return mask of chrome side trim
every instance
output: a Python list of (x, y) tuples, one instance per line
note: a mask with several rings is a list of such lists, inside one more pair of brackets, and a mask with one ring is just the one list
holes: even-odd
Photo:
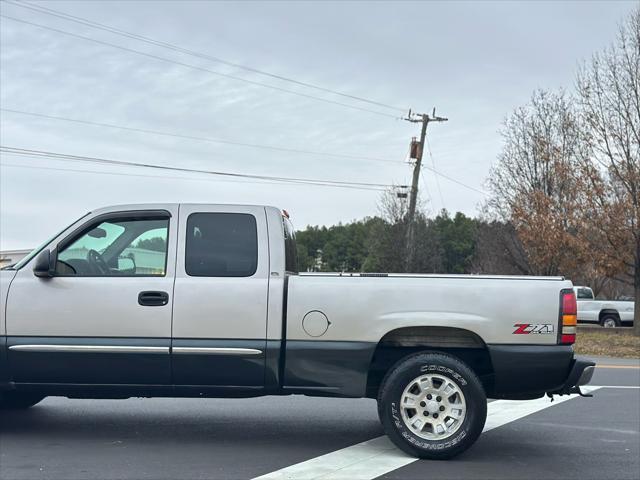
[(52, 352), (75, 353), (152, 353), (169, 354), (169, 347), (143, 346), (123, 346), (91, 345), (67, 345), (45, 344), (38, 344), (30, 345), (27, 344), (23, 345), (15, 345), (9, 346), (9, 350), (15, 351), (38, 352)]
[(205, 347), (173, 347), (172, 352), (176, 354), (191, 354), (214, 355), (262, 355), (262, 350), (247, 348), (227, 348)]

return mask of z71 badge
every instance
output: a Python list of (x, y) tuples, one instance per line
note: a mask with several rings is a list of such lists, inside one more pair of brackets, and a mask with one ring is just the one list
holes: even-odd
[(554, 334), (554, 324), (516, 324), (513, 326), (518, 328), (512, 334)]

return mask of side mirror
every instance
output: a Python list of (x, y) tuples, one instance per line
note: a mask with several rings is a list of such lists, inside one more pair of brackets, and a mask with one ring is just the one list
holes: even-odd
[(88, 236), (94, 238), (104, 238), (107, 236), (107, 232), (103, 228), (97, 227), (87, 233)]
[(130, 257), (118, 257), (118, 269), (120, 273), (135, 274), (136, 270), (136, 265), (134, 259)]
[(48, 278), (52, 277), (55, 271), (55, 266), (53, 263), (53, 257), (51, 253), (48, 249), (45, 249), (37, 256), (35, 262), (33, 270), (35, 276), (42, 278)]

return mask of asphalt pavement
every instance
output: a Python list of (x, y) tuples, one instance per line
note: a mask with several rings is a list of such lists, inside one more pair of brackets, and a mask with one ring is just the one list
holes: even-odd
[[(338, 469), (322, 478), (375, 478), (400, 479), (454, 478), (466, 479), (511, 478), (540, 480), (549, 478), (612, 479), (640, 479), (640, 361), (599, 358), (597, 363), (607, 367), (597, 369), (592, 384), (606, 387), (595, 390), (593, 398), (574, 398), (543, 405), (541, 410), (508, 421), (485, 433), (470, 450), (451, 461), (415, 461), (388, 447), (380, 457), (368, 446), (387, 444), (377, 417), (375, 401), (365, 399), (328, 399), (297, 396), (244, 399), (167, 399), (77, 400), (49, 398), (26, 412), (0, 412), (0, 479), (247, 479), (269, 474), (276, 478), (318, 478), (317, 466), (335, 461), (335, 455), (354, 460), (353, 452), (372, 456), (351, 473)], [(369, 467), (377, 462), (388, 467), (384, 475)], [(290, 467), (297, 464), (304, 475), (291, 473)]]

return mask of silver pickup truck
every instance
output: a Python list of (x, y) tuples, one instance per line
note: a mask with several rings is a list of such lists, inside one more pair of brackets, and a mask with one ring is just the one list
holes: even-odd
[(487, 412), (486, 398), (530, 399), (549, 394), (581, 393), (579, 386), (590, 381), (595, 364), (575, 359), (572, 346), (576, 332), (576, 300), (571, 283), (562, 278), (399, 274), (301, 274), (297, 268), (295, 236), (288, 216), (274, 207), (230, 205), (158, 204), (108, 207), (87, 214), (12, 267), (1, 271), (0, 312), (0, 405), (4, 408), (26, 408), (51, 395), (74, 398), (181, 397), (242, 397), (297, 394), (377, 399), (379, 416), (388, 436), (403, 451), (421, 458), (449, 458), (467, 449), (481, 435)]

